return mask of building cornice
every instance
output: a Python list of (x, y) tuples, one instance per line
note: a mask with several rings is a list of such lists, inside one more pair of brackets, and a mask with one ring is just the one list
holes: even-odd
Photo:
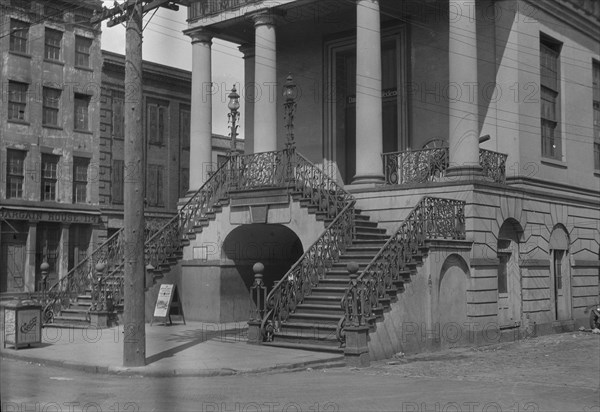
[[(588, 36), (596, 39), (600, 38), (600, 5), (596, 4), (597, 0), (523, 0), (533, 7), (544, 11), (550, 14), (564, 23)], [(591, 13), (585, 11), (590, 9)], [(585, 8), (581, 6), (585, 4)], [(531, 18), (535, 18), (534, 14)]]

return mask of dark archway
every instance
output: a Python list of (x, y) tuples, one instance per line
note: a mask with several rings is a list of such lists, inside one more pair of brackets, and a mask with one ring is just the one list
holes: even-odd
[(254, 279), (253, 265), (258, 262), (264, 264), (264, 281), (267, 288), (271, 290), (274, 284), (283, 277), (290, 268), (303, 255), (303, 246), (297, 235), (290, 229), (282, 225), (274, 224), (247, 224), (239, 227), (230, 232), (223, 243), (222, 252), (222, 259), (230, 261), (232, 265), (230, 270), (232, 276), (242, 280), (248, 290), (252, 284)]

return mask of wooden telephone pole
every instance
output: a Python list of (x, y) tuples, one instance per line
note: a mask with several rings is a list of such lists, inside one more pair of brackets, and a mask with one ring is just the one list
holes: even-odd
[(189, 1), (155, 0), (150, 1), (136, 0), (128, 0), (110, 9), (103, 9), (102, 13), (91, 18), (93, 25), (110, 18), (106, 26), (110, 27), (126, 21), (125, 87), (127, 91), (125, 102), (125, 152), (124, 209), (124, 330), (123, 366), (145, 366), (146, 358), (145, 310), (145, 255), (144, 251), (145, 235), (144, 200), (145, 178), (144, 140), (142, 124), (143, 116), (142, 81), (142, 48), (143, 14), (160, 6), (178, 11), (177, 3), (187, 5)]

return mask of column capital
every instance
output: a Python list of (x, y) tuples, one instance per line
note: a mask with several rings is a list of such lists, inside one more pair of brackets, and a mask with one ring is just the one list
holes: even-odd
[(265, 9), (248, 15), (249, 19), (253, 21), (255, 27), (265, 25), (272, 26), (276, 26), (277, 23), (276, 18), (280, 13), (275, 12), (273, 9)]
[(251, 58), (255, 56), (255, 45), (251, 43), (244, 43), (238, 47), (238, 50), (244, 55), (243, 57), (244, 59)]
[(210, 46), (212, 45), (212, 38), (214, 37), (214, 33), (209, 31), (202, 28), (197, 29), (193, 29), (184, 31), (184, 34), (188, 36), (192, 39), (192, 44), (199, 43), (204, 43)]

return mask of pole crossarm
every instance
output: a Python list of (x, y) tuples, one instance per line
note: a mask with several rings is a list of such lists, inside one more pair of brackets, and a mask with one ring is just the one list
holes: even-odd
[(135, 5), (140, 1), (144, 4), (143, 9), (143, 13), (153, 10), (159, 7), (163, 7), (172, 10), (176, 11), (179, 9), (179, 5), (188, 7), (192, 1), (188, 0), (154, 0), (150, 1), (140, 0), (128, 0), (120, 4), (115, 1), (113, 8), (109, 8), (103, 7), (102, 12), (93, 16), (90, 20), (90, 24), (96, 24), (105, 20), (110, 19), (108, 26), (111, 27), (124, 21), (128, 18), (128, 14)]

